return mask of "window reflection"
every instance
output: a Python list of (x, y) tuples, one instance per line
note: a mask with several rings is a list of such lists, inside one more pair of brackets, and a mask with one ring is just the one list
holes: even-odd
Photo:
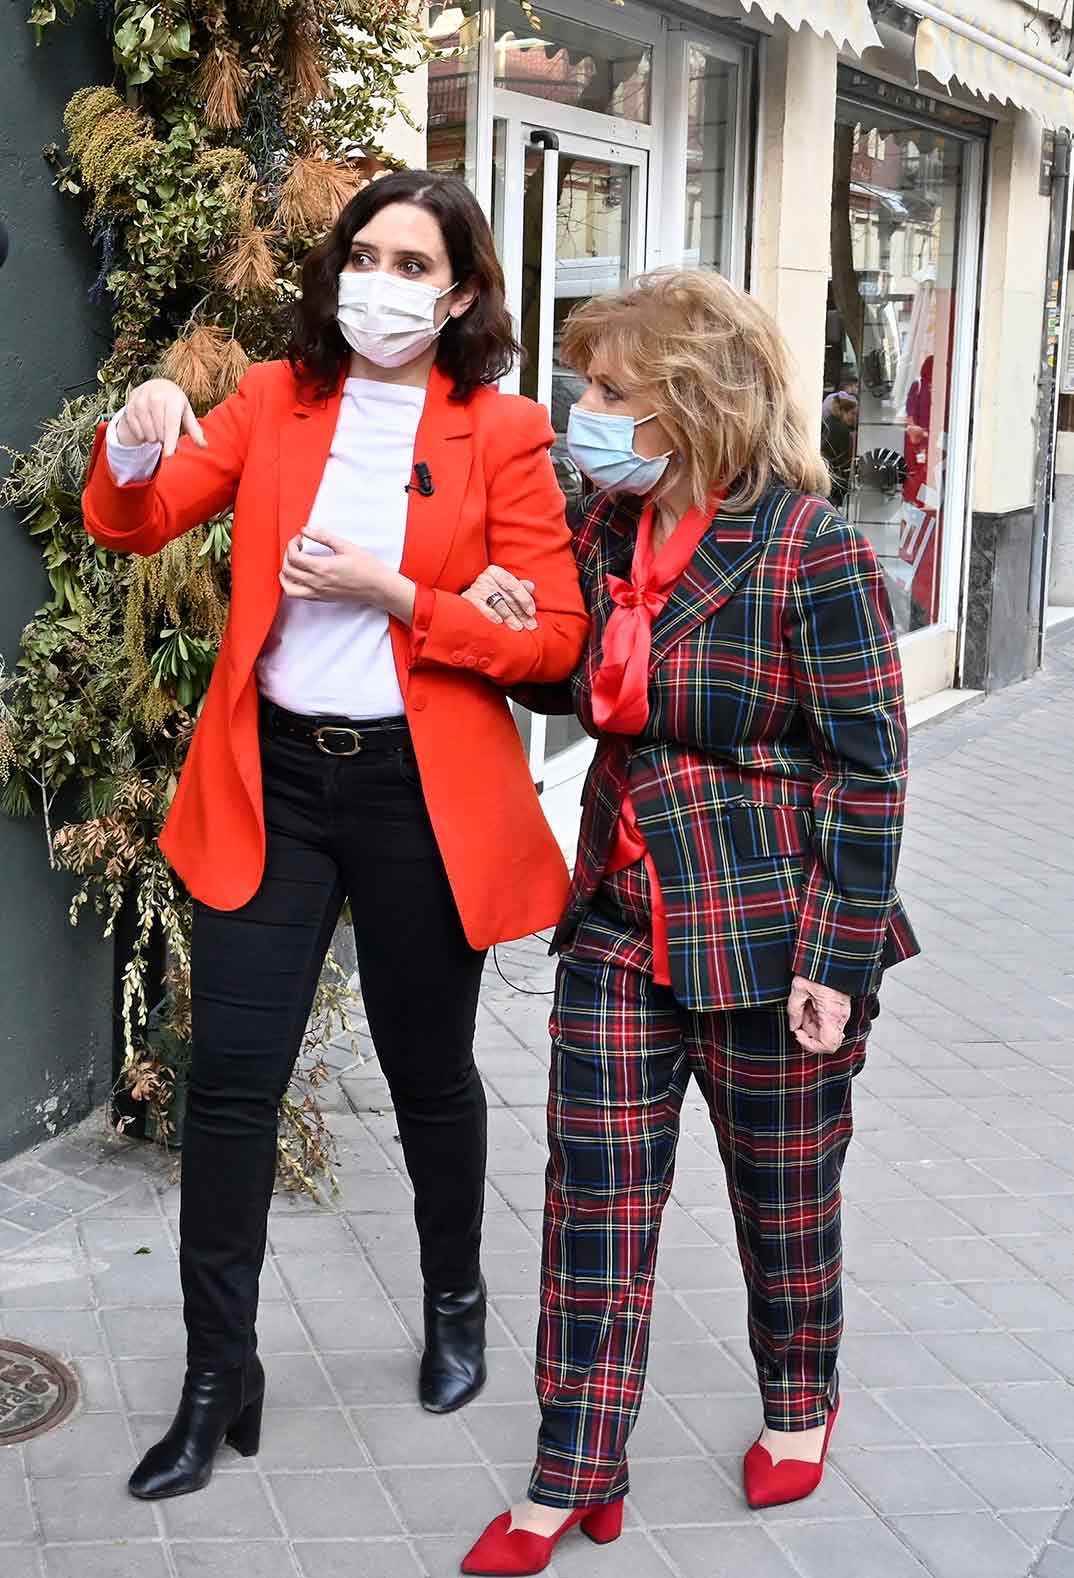
[(965, 144), (939, 130), (915, 127), (883, 111), (841, 101), (837, 113), (825, 394), (822, 415), (822, 444), (832, 475), (832, 501), (867, 534), (884, 566), (898, 627), (903, 634), (938, 620), (959, 226)]
[(502, 0), (496, 4), (495, 85), (532, 97), (552, 101), (638, 123), (650, 122), (651, 47), (544, 10)]

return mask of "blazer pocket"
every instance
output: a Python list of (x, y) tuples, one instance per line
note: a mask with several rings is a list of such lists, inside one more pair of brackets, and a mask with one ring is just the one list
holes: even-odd
[(741, 802), (728, 805), (726, 813), (737, 855), (742, 862), (803, 859), (812, 839), (812, 816), (809, 811), (793, 806), (768, 805)]

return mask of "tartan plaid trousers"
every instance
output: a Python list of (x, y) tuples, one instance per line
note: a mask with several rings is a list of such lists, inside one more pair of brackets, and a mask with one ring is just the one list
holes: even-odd
[(692, 1074), (709, 1108), (726, 1174), (748, 1297), (748, 1330), (768, 1425), (800, 1430), (823, 1423), (836, 1387), (836, 1358), (842, 1329), (840, 1175), (851, 1132), (851, 1080), (864, 1064), (866, 1036), (878, 1003), (872, 994), (855, 1000), (844, 1044), (836, 1055), (808, 1055), (791, 1038), (784, 1006), (701, 1012), (683, 1009), (670, 990), (653, 984), (648, 879), (642, 863), (607, 879), (560, 959), (554, 1012), (547, 1182), (536, 1377), (543, 1422), (529, 1495), (545, 1505), (575, 1507), (617, 1499), (628, 1491), (626, 1445), (643, 1397), (660, 1217), (671, 1190), (681, 1104)]

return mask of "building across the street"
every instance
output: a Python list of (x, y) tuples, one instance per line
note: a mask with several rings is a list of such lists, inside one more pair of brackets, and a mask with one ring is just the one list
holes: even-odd
[[(421, 134), (405, 150), (412, 161), (464, 175), (491, 216), (528, 359), (514, 386), (547, 403), (560, 436), (577, 383), (557, 359), (561, 328), (571, 306), (644, 268), (686, 263), (716, 269), (752, 291), (774, 311), (796, 354), (803, 396), (835, 475), (837, 502), (870, 539), (883, 563), (901, 636), (909, 702), (957, 688), (990, 689), (1021, 679), (1038, 667), (1046, 619), (1056, 397), (1055, 368), (1067, 255), (1069, 135), (1074, 115), (1065, 13), (1012, 0), (904, 0), (761, 0), (753, 7), (733, 1), (470, 0), (430, 6), (430, 29), (445, 53), (409, 84)], [(572, 722), (527, 720), (535, 772), (550, 791), (578, 774), (590, 750)], [(581, 486), (560, 443), (555, 456), (567, 494)]]

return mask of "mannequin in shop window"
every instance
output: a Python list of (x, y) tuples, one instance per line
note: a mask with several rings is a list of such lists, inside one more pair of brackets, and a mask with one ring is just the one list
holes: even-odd
[(855, 439), (858, 414), (857, 401), (849, 395), (831, 397), (825, 401), (826, 411), (822, 418), (821, 450), (829, 470), (831, 485), (828, 497), (838, 510), (844, 511), (851, 484), (851, 477), (855, 454)]

